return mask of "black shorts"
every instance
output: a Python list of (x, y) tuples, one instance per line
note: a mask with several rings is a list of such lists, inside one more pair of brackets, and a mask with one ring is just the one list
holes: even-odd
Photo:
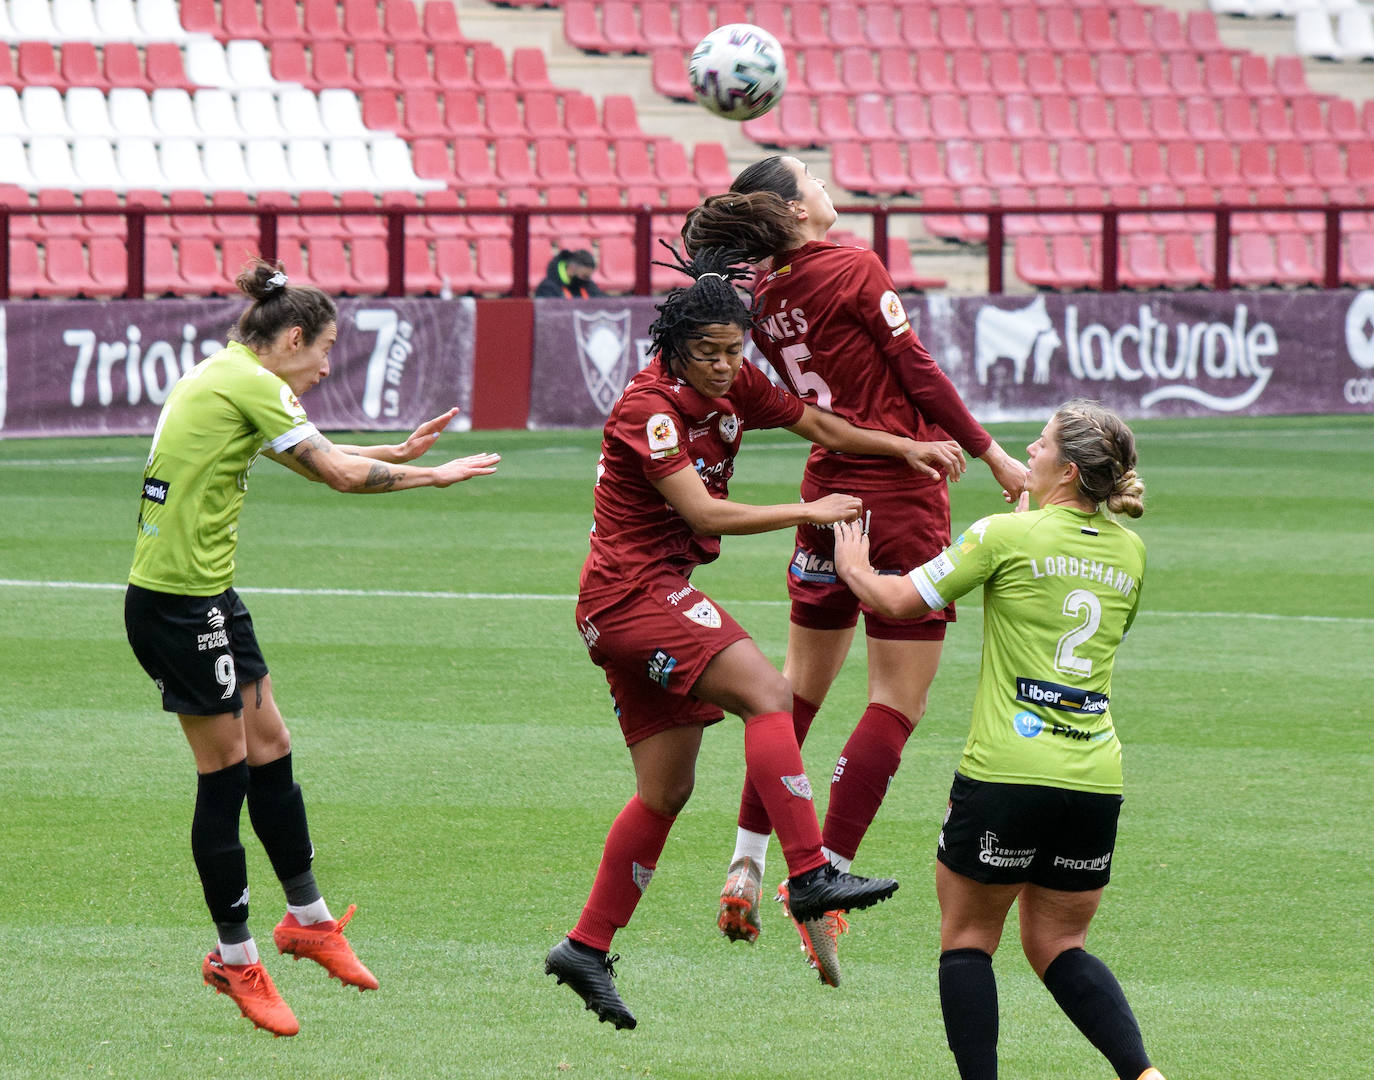
[(1113, 794), (1078, 791), (1055, 787), (975, 781), (956, 772), (936, 857), (953, 871), (980, 883), (1000, 885), (1026, 883), (1063, 891), (1090, 891), (1108, 884), (1122, 796)]
[(246, 607), (232, 587), (217, 596), (203, 597), (161, 593), (130, 584), (126, 592), (125, 609), (126, 634), (138, 661), (158, 686), (164, 711), (200, 716), (242, 712), (240, 684), (257, 682), (268, 673)]

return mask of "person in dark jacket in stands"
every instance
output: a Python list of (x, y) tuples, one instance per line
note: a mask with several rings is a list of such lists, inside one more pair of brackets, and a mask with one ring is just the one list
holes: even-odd
[(591, 252), (583, 249), (573, 250), (560, 250), (548, 263), (546, 275), (533, 292), (536, 297), (585, 298), (605, 295), (592, 279), (591, 275), (596, 269), (597, 263)]

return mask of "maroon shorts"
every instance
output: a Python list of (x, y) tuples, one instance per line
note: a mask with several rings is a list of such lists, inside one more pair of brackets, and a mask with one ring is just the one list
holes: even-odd
[[(834, 571), (832, 530), (804, 524), (796, 530), (796, 546), (788, 572), (788, 588), (792, 603), (791, 620), (795, 625), (815, 629), (841, 629), (855, 626), (861, 609), (863, 613), (868, 637), (891, 640), (944, 640), (946, 624), (956, 619), (954, 604), (917, 619), (892, 619), (864, 607)], [(924, 485), (918, 488), (878, 491), (847, 491), (863, 499), (870, 545), (870, 562), (881, 573), (904, 574), (939, 554), (950, 542), (948, 490), (942, 485)], [(807, 473), (802, 479), (801, 494), (803, 501), (813, 501), (841, 488), (820, 485)]]
[(722, 708), (691, 697), (691, 690), (712, 659), (728, 646), (750, 635), (726, 612), (679, 575), (665, 572), (614, 599), (580, 598), (576, 610), (577, 625), (593, 661), (604, 670), (616, 714), (628, 746), (674, 726), (715, 723), (724, 717)]

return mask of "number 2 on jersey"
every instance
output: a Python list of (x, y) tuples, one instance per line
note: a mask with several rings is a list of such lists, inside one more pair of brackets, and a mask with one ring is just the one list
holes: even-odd
[(1099, 628), (1102, 612), (1101, 601), (1093, 592), (1083, 589), (1075, 589), (1066, 596), (1063, 605), (1063, 614), (1071, 618), (1081, 618), (1079, 624), (1060, 638), (1056, 648), (1054, 666), (1058, 672), (1069, 675), (1090, 676), (1093, 664), (1091, 659), (1077, 655), (1074, 650), (1094, 635)]
[(814, 404), (817, 408), (827, 411), (831, 410), (832, 393), (824, 378), (816, 372), (803, 372), (801, 365), (812, 359), (809, 349), (806, 344), (796, 344), (783, 347), (779, 353), (798, 396), (805, 397), (809, 392), (817, 395)]

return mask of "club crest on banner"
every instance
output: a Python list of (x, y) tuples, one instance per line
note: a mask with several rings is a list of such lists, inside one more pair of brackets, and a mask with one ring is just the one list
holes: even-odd
[(629, 377), (630, 327), (630, 310), (626, 308), (618, 312), (597, 311), (590, 313), (573, 311), (575, 339), (580, 367), (590, 396), (602, 415), (608, 415)]

